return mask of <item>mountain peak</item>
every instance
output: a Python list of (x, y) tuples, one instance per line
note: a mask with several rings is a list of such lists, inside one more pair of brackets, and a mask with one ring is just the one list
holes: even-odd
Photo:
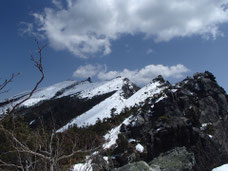
[(152, 82), (156, 82), (165, 83), (166, 82), (163, 77), (162, 75), (159, 75), (153, 79)]
[(203, 79), (204, 78), (212, 80), (210, 81), (215, 81), (216, 77), (210, 72), (208, 71), (203, 72), (205, 73), (200, 73), (198, 72), (193, 75), (193, 78), (196, 79)]

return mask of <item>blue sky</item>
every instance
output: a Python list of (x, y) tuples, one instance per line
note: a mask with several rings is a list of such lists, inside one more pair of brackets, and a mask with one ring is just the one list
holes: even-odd
[(173, 82), (183, 79), (186, 75), (191, 75), (196, 72), (201, 72), (208, 70), (215, 75), (219, 84), (228, 90), (227, 68), (228, 62), (228, 13), (226, 9), (227, 0), (220, 0), (213, 2), (210, 0), (194, 1), (190, 0), (183, 1), (179, 0), (166, 0), (162, 1), (156, 0), (151, 1), (147, 0), (135, 1), (137, 0), (128, 0), (124, 1), (118, 0), (54, 0), (50, 1), (44, 0), (35, 1), (29, 0), (2, 0), (0, 3), (0, 19), (1, 23), (0, 30), (1, 43), (0, 50), (1, 51), (0, 76), (3, 79), (9, 77), (11, 73), (23, 72), (21, 76), (15, 79), (13, 83), (9, 86), (10, 92), (7, 94), (1, 95), (1, 99), (8, 97), (23, 91), (31, 89), (39, 78), (39, 72), (37, 72), (30, 60), (30, 51), (34, 52), (36, 48), (34, 40), (36, 36), (42, 45), (47, 42), (48, 46), (43, 53), (44, 65), (46, 77), (41, 86), (46, 86), (69, 79), (81, 80), (91, 76), (95, 81), (111, 79), (119, 75), (128, 77), (139, 85), (143, 85), (153, 79), (156, 75), (161, 74), (167, 79)]

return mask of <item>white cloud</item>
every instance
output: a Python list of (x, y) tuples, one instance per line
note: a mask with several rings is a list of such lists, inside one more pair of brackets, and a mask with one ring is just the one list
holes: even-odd
[[(126, 77), (130, 79), (132, 81), (139, 85), (143, 85), (150, 82), (153, 78), (159, 75), (161, 75), (166, 78), (173, 78), (175, 79), (183, 77), (185, 73), (189, 71), (189, 69), (185, 67), (185, 66), (181, 64), (178, 64), (174, 66), (154, 65), (148, 65), (143, 68), (139, 70), (131, 70), (125, 69), (121, 71), (105, 71), (108, 70), (100, 65), (89, 65), (81, 66), (74, 72), (74, 76), (76, 77), (80, 77), (85, 76), (82, 78), (86, 78), (89, 76), (96, 76), (100, 80), (109, 80), (114, 78), (118, 76)], [(93, 75), (87, 75), (86, 74), (86, 73), (90, 73), (91, 70), (91, 74), (93, 73)]]
[(104, 64), (104, 66), (97, 64), (93, 65), (89, 64), (88, 65), (80, 66), (73, 74), (74, 77), (82, 78), (86, 78), (95, 76), (96, 75), (100, 72), (104, 70), (104, 72), (106, 67)]
[(146, 52), (147, 55), (149, 55), (153, 53), (154, 52), (153, 49), (149, 48)]
[(156, 41), (168, 41), (176, 37), (187, 37), (195, 35), (199, 35), (205, 37), (211, 37), (215, 38), (221, 34), (219, 30), (219, 25), (228, 22), (228, 12), (225, 4), (228, 3), (228, 0), (62, 0), (61, 2), (66, 2), (67, 4), (64, 8), (59, 1), (61, 0), (52, 0), (53, 2), (59, 8), (45, 8), (43, 13), (35, 14), (34, 15), (39, 22), (39, 26), (38, 30), (46, 36), (53, 48), (61, 50), (66, 49), (70, 51), (74, 54), (83, 58), (89, 57), (97, 53), (100, 53), (104, 55), (111, 53), (111, 41), (119, 38), (123, 35), (129, 34), (134, 35), (140, 33), (144, 34), (148, 38), (152, 38)]
[(52, 0), (52, 2), (56, 7), (62, 9), (60, 8), (64, 8), (63, 7), (61, 0)]
[(43, 35), (38, 32), (36, 32), (33, 24), (32, 23), (20, 22), (19, 26), (20, 24), (20, 26), (18, 30), (19, 35), (22, 36), (27, 35), (38, 38), (42, 38), (42, 39), (44, 38)]

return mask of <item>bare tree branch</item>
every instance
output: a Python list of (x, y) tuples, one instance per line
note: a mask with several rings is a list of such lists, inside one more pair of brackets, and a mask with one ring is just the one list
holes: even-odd
[(42, 63), (42, 51), (46, 46), (46, 45), (42, 47), (40, 47), (39, 42), (36, 40), (35, 40), (37, 45), (39, 57), (37, 60), (31, 53), (31, 59), (34, 63), (35, 67), (39, 70), (41, 74), (41, 78), (40, 79), (36, 84), (35, 86), (26, 98), (20, 102), (16, 104), (10, 112), (11, 114), (14, 113), (17, 108), (22, 104), (31, 98), (34, 93), (37, 89), (38, 87), (41, 83), (45, 77), (45, 76)]
[(5, 80), (4, 82), (0, 84), (0, 94), (7, 92), (9, 91), (7, 90), (2, 91), (7, 85), (13, 81), (13, 79), (20, 75), (21, 73), (20, 72), (16, 74), (12, 74), (10, 78)]
[[(18, 155), (18, 161), (21, 166), (19, 166), (15, 164), (5, 162), (2, 160), (0, 160), (0, 166), (9, 167), (13, 167), (18, 168), (22, 170), (24, 170), (21, 159), (21, 153), (27, 153), (32, 155), (36, 157), (37, 156), (38, 156), (46, 160), (51, 160), (45, 155), (40, 154), (42, 153), (37, 153), (36, 151), (32, 151), (28, 146), (24, 144), (19, 140), (17, 139), (15, 134), (14, 133), (14, 128), (12, 132), (8, 130), (1, 124), (0, 127), (0, 131), (2, 131), (7, 134), (14, 143), (15, 144), (14, 148), (16, 151)], [(32, 90), (27, 96), (27, 97), (15, 105), (12, 106), (12, 108), (6, 116), (9, 116), (15, 112), (15, 111), (20, 105), (28, 100), (29, 100), (43, 80), (45, 76), (44, 74), (42, 62), (42, 51), (46, 46), (41, 47), (38, 41), (36, 40), (35, 40), (38, 50), (38, 52), (39, 56), (37, 60), (33, 55), (31, 55), (32, 61), (33, 61), (35, 66), (39, 71), (41, 73), (41, 77)], [(13, 79), (22, 73), (18, 73), (16, 74), (12, 74), (10, 78), (5, 80), (1, 85), (0, 83), (0, 94), (7, 92), (8, 92), (8, 90), (4, 90), (9, 83), (13, 82)], [(13, 120), (13, 127), (15, 127), (14, 118)], [(4, 115), (2, 119), (4, 119)]]
[(101, 146), (99, 146), (99, 147), (87, 150), (80, 150), (74, 151), (70, 154), (68, 155), (64, 155), (58, 158), (57, 161), (58, 163), (58, 161), (72, 157), (76, 154), (79, 153), (87, 153), (95, 151), (99, 149), (100, 149)]
[[(61, 149), (65, 141), (64, 136), (66, 135), (56, 133), (55, 129), (52, 130), (51, 134), (47, 133), (47, 132), (42, 121), (40, 122), (41, 126), (41, 130), (34, 132), (35, 143), (35, 147), (29, 145), (29, 141), (30, 137), (28, 139), (20, 140), (20, 139), (14, 130), (16, 130), (15, 122), (14, 121), (15, 117), (12, 117), (13, 129), (10, 130), (6, 129), (0, 122), (0, 132), (4, 132), (9, 138), (13, 147), (10, 147), (16, 151), (11, 151), (17, 154), (17, 160), (18, 158), (17, 164), (4, 162), (1, 158), (0, 161), (0, 167), (13, 167), (19, 169), (23, 171), (24, 167), (31, 168), (33, 164), (37, 163), (37, 159), (41, 161), (46, 169), (48, 165), (50, 171), (54, 171), (57, 167), (61, 160), (67, 159), (72, 157), (78, 153), (87, 153), (95, 151), (101, 147), (99, 147), (87, 150), (76, 150), (77, 141), (76, 138), (71, 142), (72, 144), (72, 151), (68, 154)], [(39, 41), (35, 40), (37, 47), (38, 59), (31, 53), (31, 59), (35, 66), (39, 71), (41, 73), (41, 77), (36, 84), (29, 94), (25, 96), (23, 100), (12, 106), (12, 109), (9, 111), (8, 116), (15, 116), (13, 115), (19, 106), (31, 98), (43, 80), (45, 76), (42, 63), (42, 52), (46, 45), (40, 46)], [(17, 74), (13, 74), (9, 79), (4, 81), (0, 86), (0, 93), (12, 80), (21, 73)], [(25, 156), (28, 158), (24, 161)], [(25, 162), (26, 166), (23, 166)]]
[(25, 145), (18, 140), (13, 133), (2, 127), (0, 127), (0, 130), (8, 134), (17, 145), (19, 145), (20, 148), (18, 149), (17, 147), (17, 150), (21, 151), (19, 152), (27, 153), (38, 156), (46, 160), (50, 160), (50, 157), (48, 157), (39, 153), (33, 151), (29, 149), (29, 147)]
[(5, 162), (0, 159), (0, 166), (7, 167), (12, 167), (20, 169), (24, 169), (23, 168), (22, 166), (15, 165), (17, 164), (7, 163)]

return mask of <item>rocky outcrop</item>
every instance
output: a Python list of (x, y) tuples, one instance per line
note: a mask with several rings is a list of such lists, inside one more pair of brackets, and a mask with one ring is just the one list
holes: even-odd
[(187, 151), (185, 147), (177, 147), (179, 148), (175, 148), (165, 153), (160, 154), (158, 157), (153, 159), (149, 164), (143, 161), (135, 162), (134, 163), (130, 163), (124, 166), (117, 169), (113, 169), (112, 171), (191, 171), (193, 168), (195, 164), (195, 159), (194, 154)]
[[(135, 156), (131, 162), (142, 160), (147, 162), (154, 161), (161, 164), (161, 170), (165, 168), (164, 162), (169, 166), (173, 164), (173, 168), (179, 167), (179, 170), (187, 170), (206, 171), (228, 162), (228, 97), (223, 88), (218, 85), (214, 77), (211, 73), (206, 71), (205, 73), (196, 73), (192, 78), (188, 77), (182, 81), (174, 85), (166, 84), (167, 88), (162, 91), (161, 93), (147, 99), (144, 104), (138, 106), (137, 112), (133, 113), (135, 120), (128, 125), (123, 125), (121, 130), (122, 138), (127, 144), (125, 142), (125, 149), (118, 152), (114, 150), (115, 154), (113, 158), (114, 167), (118, 167), (128, 163), (131, 156)], [(144, 152), (139, 152), (134, 148), (138, 142), (144, 147)], [(182, 161), (182, 158), (188, 164), (178, 165), (178, 161)], [(160, 75), (157, 79), (165, 82), (163, 78)], [(132, 138), (135, 141), (127, 141)], [(181, 155), (186, 153), (185, 158)], [(177, 149), (171, 152), (169, 151), (173, 149)], [(183, 146), (186, 148), (177, 148)]]
[(162, 171), (191, 171), (193, 168), (195, 164), (195, 160), (194, 153), (190, 152), (187, 151), (185, 147), (178, 147), (174, 149), (165, 153), (160, 154), (157, 158), (154, 159), (148, 164), (153, 167), (155, 165), (159, 166), (161, 170)]
[(126, 97), (126, 99), (133, 95), (134, 93), (140, 89), (138, 86), (130, 82), (130, 80), (126, 78), (124, 78), (124, 83), (125, 83), (122, 88), (122, 89), (124, 93), (122, 94), (125, 99)]

